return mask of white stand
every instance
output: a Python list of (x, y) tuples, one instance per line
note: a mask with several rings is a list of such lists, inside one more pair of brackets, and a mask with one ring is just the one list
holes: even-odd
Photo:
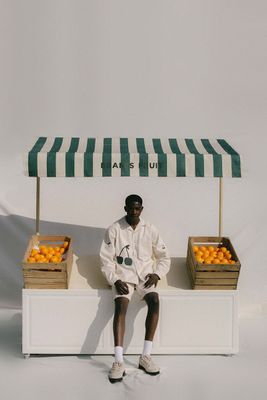
[[(22, 351), (26, 357), (33, 354), (113, 354), (114, 349), (112, 328), (114, 305), (110, 289), (99, 270), (97, 257), (91, 257), (81, 263), (75, 256), (69, 289), (23, 289), (23, 330)], [(173, 259), (171, 269), (167, 277), (159, 282), (160, 292), (160, 318), (153, 344), (153, 354), (219, 354), (230, 355), (238, 352), (238, 327), (237, 290), (191, 290), (188, 278), (184, 259)], [(146, 305), (135, 292), (127, 313), (124, 347), (125, 354), (138, 354), (142, 351), (145, 329)]]

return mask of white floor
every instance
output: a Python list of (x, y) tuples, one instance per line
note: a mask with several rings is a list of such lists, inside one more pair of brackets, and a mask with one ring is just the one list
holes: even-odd
[(96, 396), (100, 399), (104, 398), (115, 399), (146, 399), (219, 400), (225, 399), (262, 400), (267, 399), (267, 316), (259, 315), (240, 319), (240, 354), (231, 357), (202, 355), (191, 355), (155, 356), (155, 360), (161, 367), (161, 374), (155, 377), (149, 376), (137, 368), (138, 356), (125, 356), (126, 375), (122, 383), (110, 384), (107, 378), (108, 371), (113, 360), (113, 356), (32, 356), (28, 359), (24, 359), (21, 353), (21, 314), (18, 310), (14, 312), (1, 310), (0, 315), (0, 349), (1, 353), (0, 364), (0, 400), (48, 400), (76, 400), (92, 399)]

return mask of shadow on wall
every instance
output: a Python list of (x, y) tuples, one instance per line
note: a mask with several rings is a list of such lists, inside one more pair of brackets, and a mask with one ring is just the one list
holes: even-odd
[[(24, 217), (17, 215), (11, 215), (7, 216), (0, 216), (0, 252), (1, 256), (0, 263), (0, 308), (21, 308), (22, 304), (22, 290), (23, 286), (22, 261), (24, 255), (29, 241), (32, 235), (35, 234), (35, 219)], [(86, 255), (97, 255), (99, 252), (105, 229), (101, 228), (88, 227), (55, 222), (40, 221), (41, 230), (41, 234), (46, 235), (68, 235), (72, 237), (76, 256), (83, 258), (86, 253)]]
[(15, 312), (11, 318), (3, 318), (0, 315), (0, 353), (1, 357), (5, 355), (9, 357), (12, 356), (18, 358), (23, 358), (22, 351), (22, 316), (21, 312)]
[[(91, 255), (85, 254), (77, 258), (76, 263), (77, 267), (78, 275), (75, 276), (75, 280), (71, 280), (70, 284), (70, 288), (75, 289), (84, 288), (84, 284), (80, 282), (80, 278), (79, 280), (77, 276), (85, 278), (89, 288), (95, 289), (99, 289), (104, 288), (106, 289), (111, 288), (101, 271), (100, 266), (100, 258), (98, 254)], [(74, 250), (76, 256), (76, 247)], [(72, 269), (72, 275), (73, 273), (74, 265)]]
[[(23, 286), (22, 261), (24, 255), (30, 238), (35, 232), (35, 220), (17, 215), (12, 215), (8, 216), (0, 216), (0, 252), (1, 256), (0, 267), (0, 308), (21, 308), (22, 304), (22, 298), (21, 293)], [(97, 267), (92, 267), (98, 265), (97, 260), (105, 229), (103, 228), (88, 227), (55, 222), (41, 221), (41, 233), (45, 235), (57, 234), (62, 235), (70, 235), (73, 239), (73, 244), (78, 260), (78, 267), (80, 275), (84, 275), (83, 269), (87, 266), (88, 257), (95, 261), (90, 263), (91, 267), (90, 276), (90, 284), (92, 288), (100, 288), (96, 286), (100, 280), (106, 285), (104, 278)], [(169, 286), (185, 289), (189, 289), (188, 278), (185, 274), (185, 258), (172, 258), (172, 263), (171, 268), (166, 278)]]
[[(95, 254), (93, 255), (89, 255), (84, 252), (84, 255), (79, 257), (76, 261), (79, 276), (84, 278), (87, 282), (89, 287), (93, 289), (110, 288), (106, 280), (99, 267), (100, 263), (99, 255)], [(186, 258), (182, 257), (171, 257), (171, 264), (170, 269), (167, 275), (159, 283), (159, 288), (163, 290), (167, 283), (168, 288), (184, 289), (186, 290), (191, 289), (191, 285), (186, 266)], [(72, 282), (72, 288), (79, 288), (84, 287), (83, 282), (80, 286), (80, 281), (76, 278), (75, 285), (74, 287)], [(76, 254), (76, 247), (75, 252)]]

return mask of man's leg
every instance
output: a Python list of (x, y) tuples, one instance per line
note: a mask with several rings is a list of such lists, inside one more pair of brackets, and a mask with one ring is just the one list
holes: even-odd
[(148, 308), (146, 320), (145, 325), (146, 329), (145, 336), (145, 340), (150, 341), (152, 342), (154, 337), (155, 332), (157, 327), (159, 316), (159, 298), (158, 293), (154, 292), (150, 292), (152, 293), (148, 293), (144, 296), (144, 300), (146, 301)]
[(125, 319), (129, 301), (130, 300), (125, 297), (119, 297), (115, 299), (115, 310), (113, 322), (114, 343), (115, 347), (119, 346), (123, 347), (123, 341), (125, 330)]
[(129, 301), (129, 299), (125, 297), (116, 297), (115, 300), (115, 309), (113, 322), (114, 344), (115, 361), (112, 366), (112, 368), (109, 374), (109, 379), (111, 383), (120, 382), (125, 374), (125, 370), (123, 362), (123, 343), (125, 328), (125, 319)]
[(155, 375), (159, 374), (160, 370), (158, 366), (153, 362), (150, 356), (154, 335), (157, 327), (159, 316), (159, 300), (158, 293), (154, 292), (150, 292), (143, 297), (147, 304), (148, 308), (146, 320), (145, 325), (146, 328), (144, 346), (142, 356), (140, 356), (139, 363), (139, 368), (144, 370), (147, 373), (151, 375)]

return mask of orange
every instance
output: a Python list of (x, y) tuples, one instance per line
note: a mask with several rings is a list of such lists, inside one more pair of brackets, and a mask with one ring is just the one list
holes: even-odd
[(205, 264), (212, 264), (212, 262), (211, 258), (206, 258), (204, 261)]
[(206, 251), (207, 248), (205, 246), (201, 246), (200, 249), (202, 252)]
[(225, 258), (224, 257), (221, 261), (222, 264), (228, 264), (228, 260)]
[[(195, 245), (193, 247), (193, 251), (196, 252), (199, 250), (199, 247)], [(64, 248), (64, 243), (63, 246)]]
[(213, 260), (214, 265), (215, 264), (219, 264), (220, 263), (220, 259), (216, 258)]
[(203, 259), (199, 256), (195, 258), (197, 259), (196, 260), (200, 263), (204, 262), (203, 261)]
[(50, 262), (55, 263), (59, 262), (58, 261), (58, 258), (56, 256), (52, 256), (50, 260)]
[(221, 247), (220, 249), (223, 253), (227, 252), (227, 248), (225, 247)]
[(208, 250), (209, 252), (213, 252), (215, 250), (214, 246), (208, 246)]
[(65, 250), (66, 249), (62, 247), (61, 249), (60, 247), (60, 254), (64, 254)]
[(46, 259), (49, 263), (50, 259), (54, 256), (52, 254), (48, 253), (46, 256)]
[(47, 247), (43, 247), (41, 250), (41, 254), (46, 255), (48, 254), (48, 250)]
[(39, 250), (35, 249), (32, 249), (31, 252), (31, 256), (36, 256), (34, 255), (38, 254)]
[(204, 252), (203, 257), (204, 259), (208, 258), (210, 254), (208, 250), (207, 250), (205, 251)]
[(225, 256), (229, 261), (232, 257), (232, 256), (229, 252), (229, 255), (227, 252)]
[(201, 251), (197, 251), (195, 255), (197, 257), (201, 257), (203, 254), (203, 252)]
[(28, 256), (27, 262), (31, 263), (35, 263), (36, 262), (35, 258), (30, 256), (29, 258)]
[(69, 246), (69, 242), (68, 241), (64, 241), (63, 246), (65, 249)]
[(224, 256), (223, 252), (219, 251), (217, 255), (218, 259), (222, 260), (224, 257)]

